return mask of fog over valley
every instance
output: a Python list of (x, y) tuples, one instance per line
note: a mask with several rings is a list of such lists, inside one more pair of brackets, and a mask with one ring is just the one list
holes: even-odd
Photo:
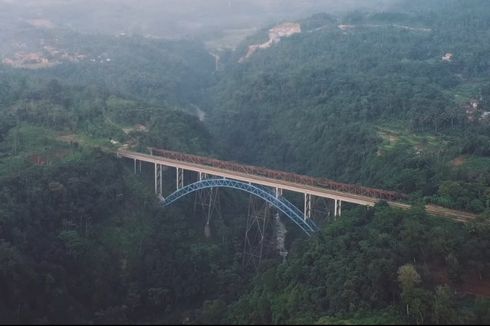
[(16, 1), (0, 0), (0, 14), (4, 24), (18, 23), (22, 21), (37, 21), (39, 26), (69, 28), (76, 31), (88, 33), (104, 33), (111, 34), (128, 33), (156, 37), (173, 38), (188, 37), (213, 38), (213, 34), (226, 32), (228, 30), (239, 30), (249, 34), (263, 26), (286, 19), (296, 19), (322, 11), (333, 13), (344, 12), (353, 8), (382, 10), (394, 6), (397, 1), (379, 0), (348, 0), (344, 1), (332, 0), (172, 0), (31, 0)]

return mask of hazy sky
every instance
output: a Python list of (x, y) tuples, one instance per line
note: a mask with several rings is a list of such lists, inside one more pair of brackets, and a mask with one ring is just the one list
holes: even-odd
[(14, 24), (32, 20), (43, 21), (45, 25), (71, 29), (83, 33), (101, 33), (114, 35), (122, 33), (165, 38), (200, 38), (206, 41), (222, 38), (229, 40), (222, 42), (226, 46), (233, 46), (242, 38), (258, 29), (280, 21), (304, 18), (314, 13), (325, 12), (333, 14), (352, 9), (372, 9), (378, 11), (383, 10), (403, 0), (0, 0), (0, 33)]

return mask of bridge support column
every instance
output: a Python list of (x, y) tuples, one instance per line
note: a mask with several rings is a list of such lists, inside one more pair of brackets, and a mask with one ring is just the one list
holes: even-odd
[(163, 165), (160, 165), (160, 181), (159, 179), (160, 184), (159, 185), (160, 195), (163, 196)]
[[(276, 248), (285, 263), (288, 252), (285, 246), (285, 240), (287, 231), (285, 226), (282, 222), (280, 218), (280, 214), (277, 210), (274, 214), (274, 232), (276, 244)], [(278, 198), (282, 197), (283, 193), (283, 189), (279, 188), (275, 188), (275, 197)]]
[(311, 194), (304, 193), (304, 218), (305, 220), (311, 218)]
[(271, 234), (268, 231), (269, 224), (271, 223), (271, 211), (269, 204), (253, 196), (250, 195), (246, 229), (245, 232), (244, 247), (242, 259), (242, 265), (244, 268), (250, 266), (254, 268), (257, 272), (260, 265), (265, 249), (267, 254), (270, 254), (270, 238)]
[(180, 168), (176, 168), (176, 188), (177, 190), (183, 188), (184, 186), (184, 169)]
[(163, 180), (162, 165), (158, 164), (155, 164), (155, 193), (158, 195), (162, 196), (163, 192)]
[(335, 200), (334, 216), (337, 217), (337, 216), (341, 216), (342, 201), (340, 200)]
[(275, 197), (278, 198), (282, 196), (283, 192), (284, 191), (280, 188), (275, 188)]
[(194, 203), (194, 214), (201, 215), (205, 217), (206, 221), (204, 228), (204, 233), (207, 238), (211, 237), (211, 228), (210, 221), (214, 218), (222, 219), (221, 215), (221, 211), (219, 195), (218, 188), (209, 188), (197, 192)]
[(205, 173), (201, 172), (197, 173), (199, 174), (199, 181), (201, 181), (208, 178), (208, 175)]
[(134, 160), (134, 174), (138, 174), (137, 173), (138, 168), (139, 170), (140, 175), (142, 171), (142, 161), (135, 159)]

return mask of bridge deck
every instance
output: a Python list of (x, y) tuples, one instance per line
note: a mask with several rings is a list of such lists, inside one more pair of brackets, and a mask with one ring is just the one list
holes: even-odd
[[(150, 163), (173, 167), (220, 177), (242, 181), (264, 186), (275, 188), (331, 199), (367, 206), (373, 206), (381, 200), (377, 198), (344, 192), (308, 185), (281, 180), (224, 169), (200, 164), (181, 161), (159, 156), (145, 154), (129, 151), (121, 150), (117, 152), (118, 157), (122, 157)], [(452, 218), (459, 221), (467, 221), (478, 217), (471, 213), (453, 210), (434, 205), (426, 205), (426, 212), (434, 215)], [(411, 205), (399, 202), (391, 201), (386, 201), (390, 206), (405, 209), (409, 209)]]

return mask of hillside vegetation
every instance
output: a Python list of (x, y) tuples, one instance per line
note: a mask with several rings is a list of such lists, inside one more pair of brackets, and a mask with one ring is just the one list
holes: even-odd
[[(246, 51), (246, 45), (259, 43), (258, 37), (250, 39), (231, 57), (218, 79), (218, 84), (211, 90), (212, 116), (209, 123), (217, 139), (222, 139), (228, 156), (236, 160), (349, 182), (402, 191), (411, 194), (416, 199), (480, 213), (489, 209), (490, 183), (488, 160), (490, 153), (490, 97), (488, 39), (490, 7), (488, 2), (476, 1), (469, 5), (453, 0), (436, 11), (362, 14), (356, 13), (341, 18), (322, 14), (301, 21), (302, 33), (285, 38), (271, 48), (260, 50), (241, 64), (236, 63)], [(442, 59), (448, 52), (453, 55), (450, 61)], [(476, 170), (469, 162), (482, 162)], [(462, 164), (453, 164), (458, 157)]]

